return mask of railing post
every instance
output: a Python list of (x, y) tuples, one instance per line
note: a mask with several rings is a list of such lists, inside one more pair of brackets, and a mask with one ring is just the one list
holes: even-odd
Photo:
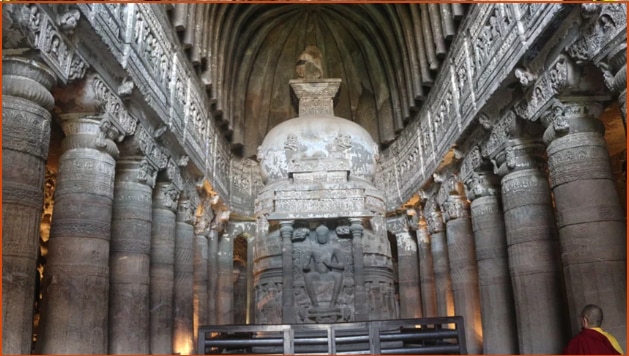
[(459, 316), (455, 316), (455, 321), (456, 329), (458, 333), (458, 341), (460, 350), (460, 354), (467, 354), (466, 339), (465, 334), (465, 330), (463, 317)]

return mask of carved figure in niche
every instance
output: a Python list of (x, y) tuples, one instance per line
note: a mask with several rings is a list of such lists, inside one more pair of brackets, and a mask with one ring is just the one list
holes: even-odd
[(342, 287), (343, 271), (345, 270), (344, 255), (337, 242), (330, 240), (330, 231), (325, 225), (321, 224), (315, 230), (314, 234), (310, 234), (309, 246), (304, 255), (302, 266), (302, 270), (304, 273), (305, 289), (314, 307), (320, 306), (315, 289), (314, 282), (318, 277), (320, 280), (327, 279), (332, 279), (334, 283), (332, 295), (328, 306), (331, 310), (335, 306)]
[(308, 80), (317, 79), (321, 78), (323, 74), (321, 62), (322, 56), (320, 51), (317, 47), (313, 45), (308, 45), (305, 49), (298, 57), (296, 67), (296, 71), (298, 78)]

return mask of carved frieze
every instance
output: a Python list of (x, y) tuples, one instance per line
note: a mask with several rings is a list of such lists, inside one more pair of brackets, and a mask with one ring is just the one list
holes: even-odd
[(460, 169), (460, 175), (462, 180), (466, 180), (471, 177), (473, 173), (483, 165), (484, 160), (481, 154), (481, 150), (478, 145), (474, 145), (464, 158), (461, 164)]
[[(229, 195), (229, 177), (230, 163), (232, 156), (228, 148), (224, 142), (222, 141), (217, 142), (214, 158), (214, 166), (212, 171), (207, 173), (208, 176), (212, 178), (213, 183), (216, 190), (221, 197), (226, 200)], [(212, 167), (208, 167), (209, 170)]]
[(9, 49), (13, 47), (27, 45), (40, 51), (39, 55), (42, 59), (55, 73), (60, 81), (64, 83), (81, 78), (85, 75), (88, 64), (76, 50), (74, 43), (70, 38), (73, 34), (73, 30), (80, 18), (78, 10), (68, 10), (56, 16), (43, 10), (42, 6), (34, 4), (26, 5), (7, 5), (3, 6), (3, 16), (7, 16), (12, 22), (14, 32), (10, 32), (10, 37), (5, 38), (3, 25), (3, 49)]
[(626, 3), (613, 3), (598, 4), (594, 3), (581, 5), (581, 12), (584, 23), (581, 27), (581, 35), (577, 41), (567, 48), (568, 54), (578, 61), (592, 61), (597, 62), (608, 53), (601, 50), (606, 48), (610, 44), (616, 45), (617, 37), (622, 37), (624, 43), (626, 40), (626, 16), (627, 14)]
[(138, 127), (138, 128), (136, 133), (138, 137), (138, 145), (141, 151), (151, 163), (159, 170), (166, 168), (168, 163), (168, 158), (167, 156), (154, 141), (150, 134), (142, 127)]
[(574, 70), (574, 65), (567, 56), (560, 55), (547, 71), (543, 72), (532, 88), (522, 101), (515, 105), (514, 109), (517, 115), (522, 118), (527, 120), (534, 121), (538, 119), (540, 114), (545, 110), (551, 100), (565, 89), (576, 85), (576, 80)]

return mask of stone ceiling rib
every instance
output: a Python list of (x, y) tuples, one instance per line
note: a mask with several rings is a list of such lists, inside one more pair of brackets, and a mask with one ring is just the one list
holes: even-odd
[(366, 128), (377, 142), (385, 146), (392, 142), (421, 106), (426, 96), (462, 15), (462, 7), (448, 4), (174, 4), (172, 22), (176, 31), (181, 31), (180, 39), (193, 66), (208, 89), (212, 113), (237, 152), (246, 157), (255, 156), (255, 150), (268, 130), (294, 114), (287, 82), (294, 77), (294, 65), (297, 55), (309, 44), (316, 44), (322, 52), (325, 76), (343, 78), (343, 85), (337, 101), (337, 115), (359, 123)]

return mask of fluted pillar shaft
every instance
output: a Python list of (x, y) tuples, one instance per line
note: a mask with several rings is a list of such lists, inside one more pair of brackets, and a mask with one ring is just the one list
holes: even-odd
[(37, 250), (39, 243), (39, 232), (44, 196), (44, 181), (50, 134), (50, 110), (55, 102), (50, 91), (55, 82), (55, 77), (51, 70), (37, 62), (23, 58), (3, 57), (2, 76), (3, 83), (2, 94), (2, 226), (2, 268), (3, 272), (2, 315), (2, 354), (27, 354), (31, 352), (35, 282), (38, 277), (36, 269)]
[(150, 354), (171, 354), (173, 349), (172, 336), (174, 271), (176, 210), (180, 192), (172, 182), (157, 182), (153, 195), (153, 201), (151, 239), (150, 282)]
[(474, 234), (478, 270), (483, 336), (483, 353), (488, 354), (518, 354), (517, 332), (512, 287), (509, 269), (503, 212), (500, 203), (500, 198), (496, 190), (499, 178), (488, 172), (478, 172), (467, 182), (468, 192), (467, 196), (471, 201), (471, 210), (472, 226)]
[(194, 230), (193, 226), (195, 207), (191, 198), (184, 196), (180, 198), (176, 220), (175, 241), (174, 279), (173, 310), (173, 353), (189, 354), (194, 350), (193, 335), (193, 264)]
[(125, 158), (118, 160), (114, 195), (110, 257), (111, 274), (110, 279), (109, 336), (109, 354), (149, 354), (149, 308), (149, 296), (152, 208), (152, 192), (154, 169), (144, 158), (138, 157)]
[(420, 286), (423, 317), (434, 317), (438, 316), (437, 311), (437, 300), (435, 290), (435, 282), (433, 262), (431, 247), (431, 241), (427, 226), (425, 222), (421, 222), (416, 230), (418, 245), (418, 253), (420, 280)]
[(519, 350), (521, 354), (540, 353), (560, 353), (566, 338), (563, 328), (564, 316), (562, 305), (561, 277), (555, 221), (548, 181), (544, 174), (531, 162), (536, 160), (530, 156), (540, 155), (544, 152), (541, 143), (529, 140), (512, 139), (508, 144), (509, 152), (506, 156), (512, 161), (504, 164), (515, 168), (504, 172), (501, 184), (509, 264), (513, 288), (517, 322)]
[(43, 299), (41, 323), (41, 341), (38, 346), (38, 352), (49, 354), (69, 353), (82, 354), (102, 354), (108, 352), (109, 259), (115, 168), (117, 149), (110, 137), (115, 137), (110, 119), (99, 116), (85, 116), (81, 114), (65, 114), (60, 116), (66, 136), (62, 143), (62, 154), (59, 161), (59, 171), (55, 196), (55, 210), (51, 228), (46, 267), (42, 285)]
[(435, 289), (437, 305), (437, 316), (454, 316), (454, 298), (452, 292), (452, 282), (450, 274), (450, 267), (446, 237), (445, 228), (442, 218), (442, 213), (438, 211), (428, 212), (426, 218), (431, 236), (431, 250), (433, 261), (433, 265), (435, 284)]
[(395, 234), (396, 238), (398, 253), (398, 273), (400, 304), (400, 318), (417, 318), (422, 317), (422, 307), (421, 296), (419, 286), (419, 272), (417, 252), (417, 244), (411, 237), (408, 231), (400, 231)]
[(447, 245), (455, 309), (455, 314), (463, 316), (465, 323), (465, 327), (467, 350), (469, 354), (483, 354), (483, 341), (478, 280), (478, 274), (474, 238), (469, 210), (469, 204), (466, 198), (460, 195), (449, 195), (444, 204), (446, 214)]
[[(605, 311), (604, 328), (618, 337), (619, 341), (626, 342), (626, 218), (618, 197), (610, 166), (610, 161), (604, 137), (604, 125), (597, 118), (603, 108), (598, 103), (572, 102), (558, 102), (542, 120), (547, 128), (544, 135), (547, 147), (550, 183), (554, 198), (561, 249), (561, 254), (571, 321), (576, 319), (585, 304), (597, 304)], [(573, 323), (573, 334), (578, 333), (578, 324)]]

